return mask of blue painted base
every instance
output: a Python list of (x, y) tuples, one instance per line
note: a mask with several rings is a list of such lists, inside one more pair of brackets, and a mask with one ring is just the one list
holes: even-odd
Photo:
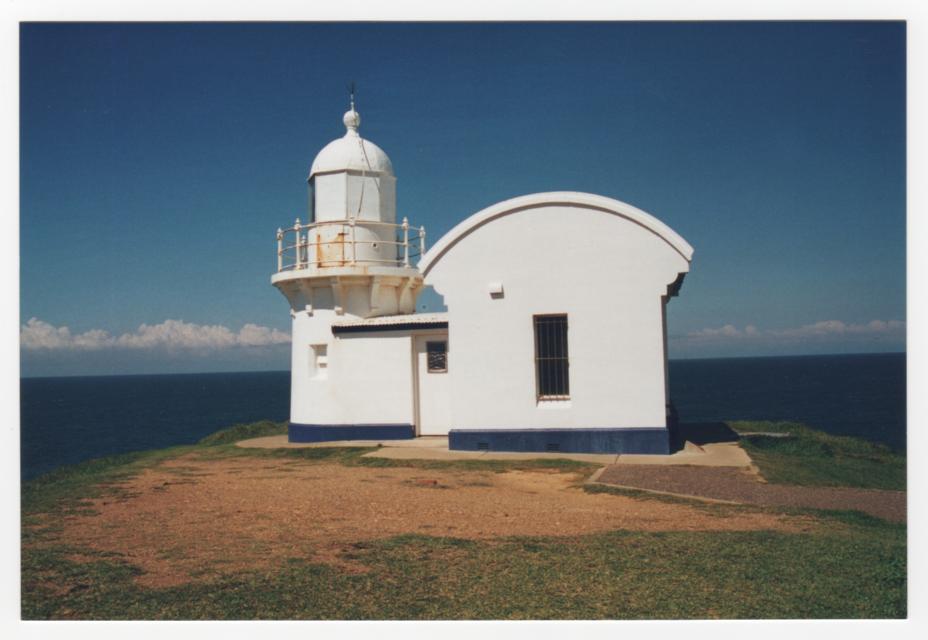
[(290, 423), (288, 430), (288, 442), (317, 442), (347, 440), (392, 440), (411, 439), (415, 437), (414, 425), (406, 424), (327, 425), (315, 425)]
[(513, 429), (492, 429), (452, 429), (449, 433), (449, 448), (453, 450), (477, 451), (482, 450), (506, 452), (549, 452), (590, 453), (670, 454), (670, 433), (666, 427), (647, 428)]

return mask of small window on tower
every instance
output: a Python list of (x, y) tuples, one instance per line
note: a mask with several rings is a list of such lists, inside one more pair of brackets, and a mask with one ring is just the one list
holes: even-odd
[(429, 373), (440, 373), (447, 372), (447, 341), (430, 341), (426, 343), (427, 351), (427, 364)]
[(327, 377), (327, 345), (323, 344), (316, 345), (311, 345), (311, 365), (314, 371), (314, 377), (318, 379), (325, 378)]

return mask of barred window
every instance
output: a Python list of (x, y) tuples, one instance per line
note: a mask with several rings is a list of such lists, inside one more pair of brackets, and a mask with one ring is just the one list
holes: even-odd
[(427, 357), (427, 365), (429, 373), (436, 373), (447, 372), (447, 341), (430, 341), (426, 343)]
[(569, 368), (567, 334), (567, 314), (534, 316), (536, 389), (537, 400), (569, 400)]

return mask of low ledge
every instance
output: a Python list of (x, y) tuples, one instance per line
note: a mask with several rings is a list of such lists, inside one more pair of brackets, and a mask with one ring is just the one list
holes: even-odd
[(402, 440), (415, 438), (415, 427), (410, 424), (363, 424), (341, 425), (323, 425), (290, 423), (288, 430), (288, 442), (295, 443), (303, 443), (352, 440)]
[(416, 266), (385, 265), (363, 262), (359, 262), (354, 265), (322, 266), (309, 266), (298, 269), (286, 269), (273, 273), (271, 277), (271, 283), (276, 286), (289, 282), (305, 279), (333, 277), (398, 277), (421, 281), (423, 276)]
[(584, 428), (544, 429), (452, 429), (449, 433), (449, 449), (466, 451), (597, 453), (602, 454), (647, 454), (670, 455), (670, 433), (666, 427), (642, 427), (638, 428)]

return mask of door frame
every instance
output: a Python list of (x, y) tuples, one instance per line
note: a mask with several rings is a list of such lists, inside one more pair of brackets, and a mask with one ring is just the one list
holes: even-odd
[(411, 332), (411, 354), (413, 377), (413, 412), (415, 437), (422, 437), (421, 412), (420, 373), (419, 369), (418, 348), (418, 342), (422, 339), (423, 344), (431, 338), (442, 339), (446, 342), (449, 361), (449, 370), (443, 374), (447, 376), (450, 372), (450, 344), (449, 333), (447, 329), (429, 329), (425, 330)]

